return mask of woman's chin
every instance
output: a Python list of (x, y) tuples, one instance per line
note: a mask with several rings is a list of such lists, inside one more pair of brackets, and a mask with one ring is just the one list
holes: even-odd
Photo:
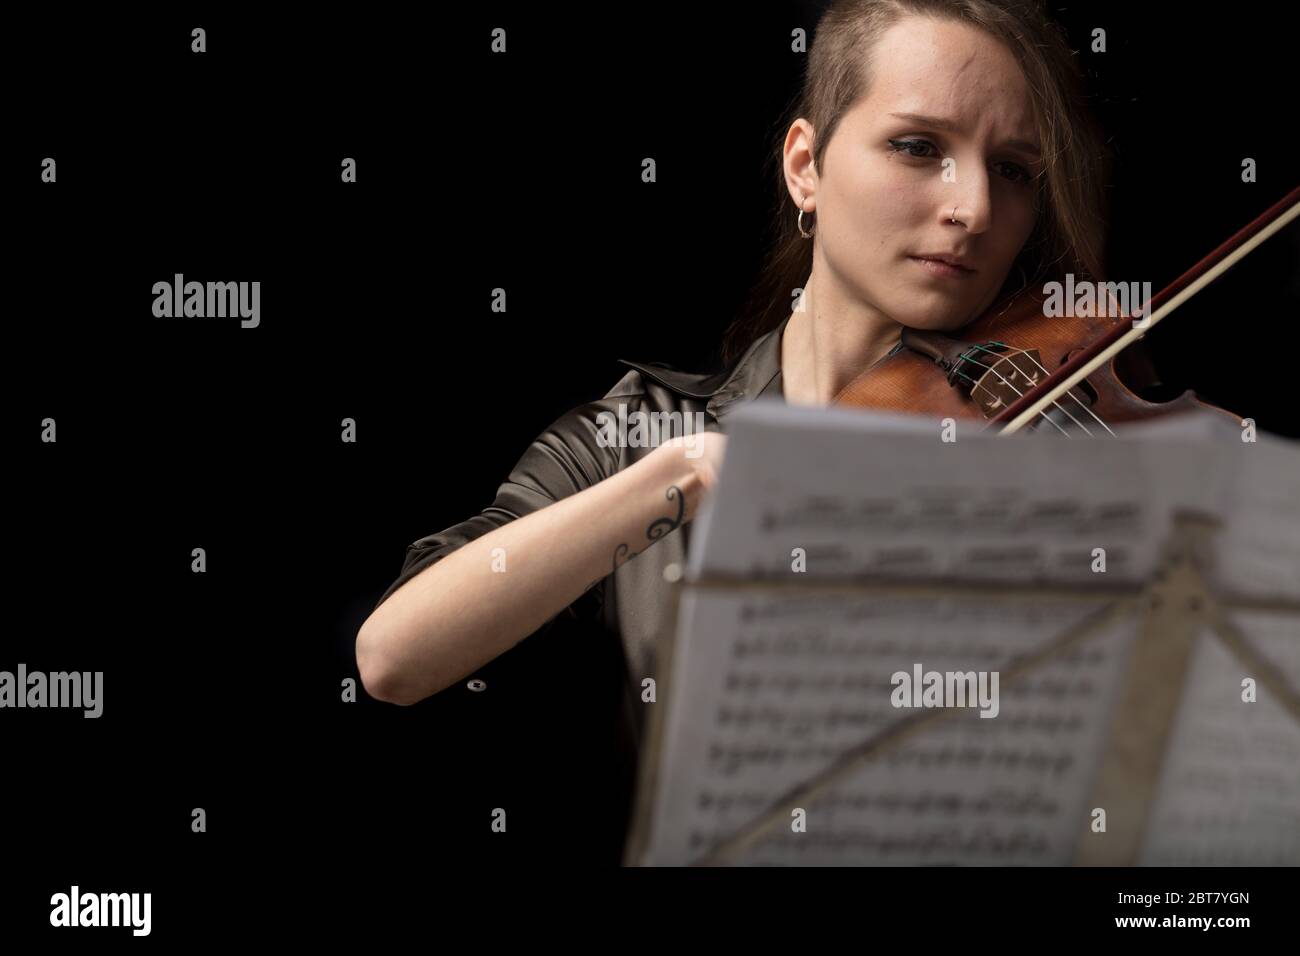
[(926, 331), (945, 332), (952, 331), (961, 327), (971, 320), (966, 312), (958, 312), (948, 308), (931, 311), (918, 311), (914, 309), (908, 313), (900, 316), (896, 314), (895, 319), (902, 325), (918, 330)]

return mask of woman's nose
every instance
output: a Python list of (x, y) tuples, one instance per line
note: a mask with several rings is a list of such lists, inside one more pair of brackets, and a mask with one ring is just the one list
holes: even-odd
[(941, 202), (941, 220), (951, 225), (963, 225), (968, 232), (977, 233), (984, 231), (988, 226), (990, 211), (990, 200), (987, 176), (972, 175), (967, 177), (964, 182), (959, 180), (948, 196)]

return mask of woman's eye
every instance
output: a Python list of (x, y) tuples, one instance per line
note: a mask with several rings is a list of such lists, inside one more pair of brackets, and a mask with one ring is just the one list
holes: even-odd
[(998, 165), (1004, 171), (1003, 175), (1010, 180), (1022, 184), (1028, 184), (1033, 180), (1033, 176), (1023, 167), (1014, 163), (1002, 163)]
[[(891, 139), (887, 141), (892, 152), (904, 152), (911, 156), (919, 158), (936, 158), (938, 148), (928, 141), (919, 139)], [(1018, 164), (1004, 161), (996, 166), (1003, 177), (1013, 182), (1026, 185), (1033, 181), (1034, 177), (1026, 168)], [(932, 155), (926, 150), (935, 150), (936, 154)]]
[(934, 148), (932, 144), (924, 140), (912, 140), (890, 139), (889, 143), (891, 150), (897, 152), (902, 151), (907, 153), (912, 156), (925, 158), (926, 154), (919, 151), (929, 148)]

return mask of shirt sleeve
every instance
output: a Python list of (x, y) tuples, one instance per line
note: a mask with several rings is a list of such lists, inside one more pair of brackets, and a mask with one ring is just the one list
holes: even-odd
[[(617, 448), (599, 446), (597, 416), (609, 403), (603, 400), (571, 409), (551, 423), (530, 445), (498, 489), (492, 503), (478, 514), (452, 526), (420, 538), (408, 545), (401, 572), (376, 603), (376, 608), (411, 578), (461, 546), (499, 527), (591, 486), (615, 473), (619, 467)], [(603, 584), (584, 594), (567, 609), (580, 616), (596, 615), (603, 601)]]

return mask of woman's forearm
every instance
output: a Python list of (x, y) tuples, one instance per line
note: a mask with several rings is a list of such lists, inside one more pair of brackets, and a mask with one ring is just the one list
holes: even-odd
[(668, 532), (692, 517), (707, 486), (680, 447), (662, 446), (641, 461), (584, 490), (506, 524), (460, 547), (407, 581), (370, 615), (357, 634), (356, 651), (362, 682), (372, 696), (398, 704), (416, 703), (469, 675), (527, 637), (607, 575)]

